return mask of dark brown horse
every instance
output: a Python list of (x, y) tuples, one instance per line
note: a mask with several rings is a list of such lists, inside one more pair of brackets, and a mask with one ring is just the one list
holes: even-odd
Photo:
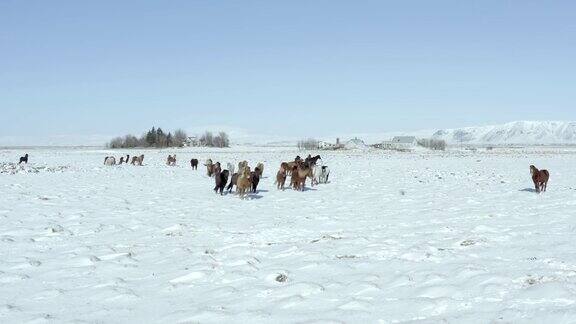
[(260, 181), (260, 177), (261, 173), (260, 169), (258, 167), (254, 169), (256, 170), (250, 173), (250, 180), (252, 185), (251, 188), (251, 192), (255, 193), (257, 192), (257, 188)]
[(220, 195), (223, 195), (224, 188), (226, 187), (229, 175), (229, 171), (224, 169), (221, 173), (220, 170), (216, 170), (214, 174), (215, 180), (215, 186), (214, 190), (217, 194), (219, 191)]
[(199, 162), (198, 159), (191, 159), (190, 164), (191, 162), (191, 166), (193, 170), (197, 170)]
[(305, 162), (312, 166), (316, 165), (318, 160), (321, 160), (321, 156), (319, 155), (312, 157), (310, 154), (305, 160)]
[(538, 192), (546, 192), (547, 188), (547, 184), (549, 180), (550, 175), (548, 171), (546, 170), (538, 170), (534, 165), (530, 165), (530, 170), (535, 187), (537, 193)]

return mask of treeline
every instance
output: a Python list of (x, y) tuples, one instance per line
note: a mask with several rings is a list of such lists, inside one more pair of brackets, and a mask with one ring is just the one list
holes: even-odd
[(230, 140), (228, 134), (225, 132), (219, 132), (218, 135), (213, 135), (211, 132), (207, 131), (200, 137), (199, 142), (199, 146), (212, 147), (216, 147), (220, 148), (229, 147), (230, 145)]
[(153, 128), (144, 134), (139, 138), (133, 135), (126, 135), (123, 137), (118, 137), (109, 142), (107, 146), (112, 149), (123, 148), (148, 147), (162, 148), (169, 147), (183, 147), (188, 137), (185, 131), (179, 129), (175, 131), (166, 133), (160, 128)]
[(446, 141), (442, 140), (434, 139), (418, 139), (417, 142), (418, 145), (427, 148), (434, 150), (439, 150), (443, 151), (446, 150), (447, 145)]
[(312, 138), (308, 138), (308, 139), (301, 140), (297, 142), (298, 149), (303, 150), (314, 150), (319, 148), (319, 141), (315, 139)]

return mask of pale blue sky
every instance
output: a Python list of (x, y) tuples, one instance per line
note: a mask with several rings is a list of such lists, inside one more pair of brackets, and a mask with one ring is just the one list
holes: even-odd
[(441, 128), (498, 123), (516, 120), (576, 120), (576, 1), (491, 0), (413, 1), (292, 1), (142, 1), (84, 1), (0, 0), (0, 137), (109, 134), (139, 133), (152, 125), (190, 129), (212, 124), (248, 129), (256, 133), (301, 136)]

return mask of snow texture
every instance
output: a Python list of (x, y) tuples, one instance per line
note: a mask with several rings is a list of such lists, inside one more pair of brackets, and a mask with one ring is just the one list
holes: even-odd
[[(309, 153), (277, 148), (235, 148), (224, 150), (125, 151), (46, 149), (29, 151), (31, 165), (16, 167), (39, 172), (7, 172), (0, 175), (0, 323), (90, 322), (94, 323), (452, 323), (576, 323), (576, 253), (574, 248), (576, 193), (576, 152), (566, 149), (495, 150), (479, 152), (411, 153), (372, 151), (319, 152), (331, 170), (330, 182), (301, 192), (276, 190), (274, 179), (279, 162)], [(202, 169), (191, 171), (190, 158), (236, 163), (245, 159), (252, 165), (263, 161), (266, 166), (259, 192), (244, 201), (233, 195), (217, 196), (212, 190), (214, 183)], [(530, 163), (551, 171), (548, 193), (534, 194), (529, 171)], [(144, 166), (103, 166), (104, 156), (145, 153)], [(2, 150), (0, 156), (6, 167), (26, 152), (18, 150)], [(165, 166), (166, 156), (176, 153), (179, 159), (176, 167)]]

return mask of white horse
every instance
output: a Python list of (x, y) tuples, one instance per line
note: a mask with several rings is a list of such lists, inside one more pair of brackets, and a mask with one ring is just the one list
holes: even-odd
[(320, 172), (318, 176), (319, 183), (324, 183), (324, 184), (328, 183), (330, 172), (330, 168), (329, 170), (328, 166), (321, 166), (319, 172)]
[(109, 166), (117, 165), (116, 164), (116, 160), (113, 156), (109, 156), (107, 157), (106, 157), (104, 161), (104, 165)]
[(235, 168), (234, 164), (230, 163), (227, 163), (227, 170), (229, 171), (230, 175), (233, 175), (235, 172)]

